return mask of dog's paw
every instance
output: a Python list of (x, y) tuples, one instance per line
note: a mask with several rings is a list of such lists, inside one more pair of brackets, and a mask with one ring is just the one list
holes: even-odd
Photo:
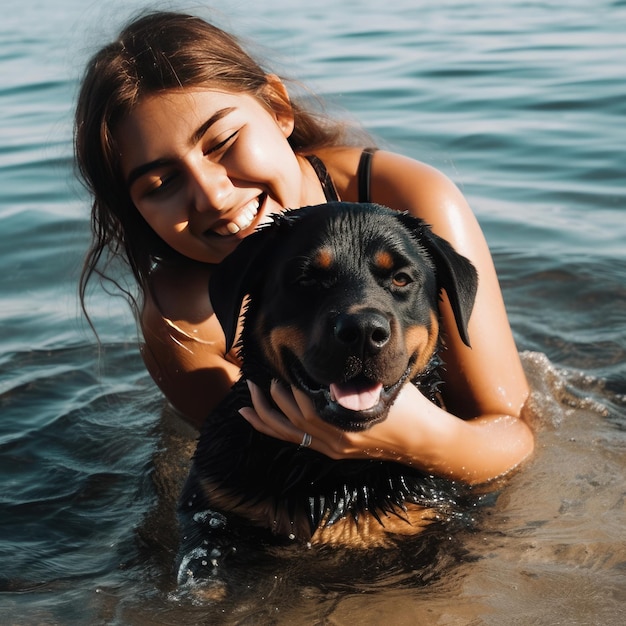
[(217, 573), (222, 555), (221, 551), (217, 548), (211, 548), (200, 546), (192, 549), (181, 557), (177, 573), (177, 584), (180, 586), (191, 584), (196, 581), (209, 579), (215, 577)]
[(215, 578), (225, 556), (234, 550), (234, 546), (228, 546), (223, 534), (227, 526), (227, 520), (225, 516), (217, 511), (205, 510), (185, 515), (179, 561), (176, 577), (178, 586), (191, 584), (196, 581)]

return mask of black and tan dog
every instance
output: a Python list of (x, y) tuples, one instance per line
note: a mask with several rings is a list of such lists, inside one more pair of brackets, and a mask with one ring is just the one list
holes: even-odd
[(401, 464), (376, 460), (333, 460), (314, 451), (259, 434), (238, 413), (239, 408), (252, 405), (244, 378), (252, 380), (267, 393), (271, 379), (278, 379), (307, 393), (321, 418), (346, 431), (364, 430), (384, 419), (403, 385), (412, 381), (429, 397), (436, 401), (439, 336), (438, 302), (441, 289), (447, 292), (462, 340), (469, 345), (467, 326), (478, 285), (474, 266), (417, 218), (373, 204), (333, 203), (289, 211), (247, 238), (216, 269), (210, 283), (211, 300), (230, 347), (234, 341), (242, 304), (248, 297), (241, 339), (242, 377), (226, 400), (207, 418), (180, 503), (184, 538), (182, 569), (199, 556), (203, 563), (219, 554), (220, 537), (238, 529), (264, 528), (271, 534), (314, 543), (380, 545), (388, 534), (415, 533), (431, 519), (436, 479)]

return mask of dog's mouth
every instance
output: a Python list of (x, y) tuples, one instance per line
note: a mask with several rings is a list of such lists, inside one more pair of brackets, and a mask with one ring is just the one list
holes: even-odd
[(382, 395), (384, 389), (382, 384), (377, 382), (373, 382), (364, 377), (358, 377), (344, 383), (330, 383), (329, 389), (330, 400), (348, 410), (355, 411), (366, 411), (375, 407), (380, 403)]
[(385, 419), (402, 386), (407, 382), (411, 373), (414, 359), (410, 360), (401, 377), (393, 384), (385, 385), (360, 373), (344, 381), (324, 384), (314, 380), (307, 372), (304, 366), (295, 355), (289, 353), (287, 360), (289, 364), (288, 368), (293, 378), (292, 383), (312, 399), (318, 413), (322, 419), (346, 431), (364, 430)]

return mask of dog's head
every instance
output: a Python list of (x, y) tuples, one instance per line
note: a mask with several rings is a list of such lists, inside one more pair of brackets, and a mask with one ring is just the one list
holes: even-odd
[(439, 330), (438, 302), (440, 289), (446, 290), (462, 340), (469, 346), (467, 327), (477, 289), (477, 276), (473, 265), (417, 218), (374, 204), (357, 204), (337, 202), (288, 211), (246, 239), (215, 269), (210, 282), (210, 295), (215, 313), (225, 332), (228, 350), (233, 345), (243, 299), (249, 296), (241, 345), (244, 375), (252, 377), (259, 366), (310, 395), (321, 418), (346, 430), (362, 430), (385, 418), (402, 385), (420, 374), (437, 349)]

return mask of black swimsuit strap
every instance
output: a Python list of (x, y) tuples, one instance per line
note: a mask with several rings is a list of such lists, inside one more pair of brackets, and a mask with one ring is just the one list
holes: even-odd
[(339, 198), (333, 182), (325, 166), (321, 160), (314, 155), (306, 155), (307, 159), (312, 166), (321, 184), (327, 202), (334, 202), (339, 200)]
[[(367, 204), (370, 200), (371, 160), (376, 148), (365, 148), (361, 155), (357, 171), (358, 198), (358, 202)], [(306, 155), (307, 159), (313, 168), (319, 180), (325, 195), (326, 201), (331, 202), (338, 201), (339, 199), (335, 186), (323, 162), (316, 155)]]
[(358, 203), (367, 203), (371, 202), (370, 190), (371, 168), (372, 155), (376, 150), (376, 148), (365, 148), (362, 153), (360, 159), (357, 172), (358, 192)]

